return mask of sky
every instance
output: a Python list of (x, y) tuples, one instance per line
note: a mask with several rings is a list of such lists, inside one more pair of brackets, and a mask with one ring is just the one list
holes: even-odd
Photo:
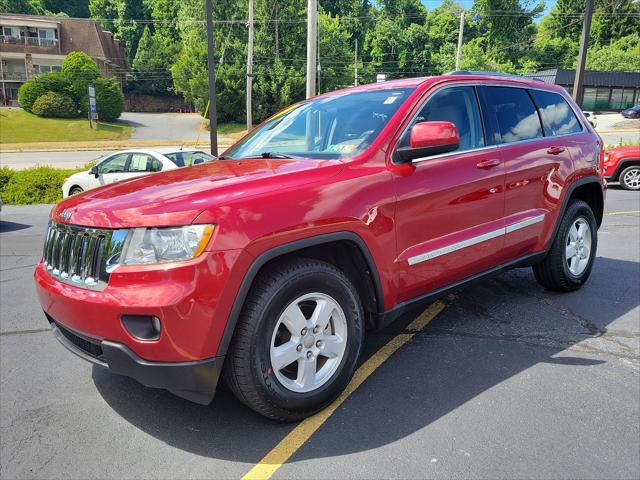
[[(442, 0), (421, 0), (424, 5), (430, 10), (439, 6), (442, 2)], [(545, 14), (549, 12), (551, 8), (556, 2), (556, 0), (545, 0), (545, 9), (543, 13)], [(466, 8), (469, 8), (473, 6), (474, 0), (458, 0), (456, 1)]]

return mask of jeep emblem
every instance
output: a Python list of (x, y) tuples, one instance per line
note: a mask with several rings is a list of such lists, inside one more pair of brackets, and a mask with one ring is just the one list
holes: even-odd
[(65, 210), (59, 213), (58, 212), (58, 216), (64, 220), (69, 220), (72, 214), (72, 211), (70, 210)]

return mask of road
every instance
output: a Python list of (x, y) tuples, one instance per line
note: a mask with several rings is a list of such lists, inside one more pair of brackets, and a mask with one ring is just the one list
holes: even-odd
[[(125, 113), (122, 118), (136, 127), (131, 140), (159, 140), (167, 141), (178, 140), (174, 146), (178, 148), (183, 141), (188, 145), (193, 145), (200, 117), (195, 114), (167, 114)], [(77, 168), (101, 158), (111, 151), (51, 151), (49, 152), (22, 152), (0, 153), (0, 164), (6, 166), (17, 169), (22, 169), (37, 165), (50, 165), (60, 168)], [(622, 142), (640, 142), (640, 120), (634, 121), (622, 121), (619, 114), (598, 115), (598, 129), (606, 145)], [(221, 139), (221, 150), (233, 142), (229, 139)], [(208, 140), (206, 131), (201, 138), (201, 142)]]
[[(598, 255), (590, 281), (579, 291), (564, 295), (547, 292), (536, 283), (529, 269), (516, 270), (465, 288), (445, 300), (445, 308), (425, 328), (390, 356), (304, 444), (297, 440), (285, 445), (293, 454), (272, 478), (594, 478), (638, 479), (640, 475), (640, 194), (612, 188), (608, 192), (605, 220), (599, 234)], [(34, 294), (32, 272), (41, 252), (43, 230), (50, 206), (4, 207), (0, 216), (0, 477), (8, 478), (240, 478), (276, 446), (296, 426), (268, 421), (242, 406), (223, 386), (209, 408), (192, 404), (163, 391), (149, 389), (84, 362), (64, 349), (52, 336)], [(420, 312), (415, 312), (381, 332), (369, 332), (365, 344), (365, 359), (393, 338)]]
[[(184, 142), (192, 142), (197, 138), (199, 129), (203, 118), (197, 113), (188, 114), (180, 113), (147, 113), (123, 112), (119, 120), (123, 121), (133, 126), (134, 128), (131, 138), (133, 140), (156, 140)], [(206, 130), (203, 136), (207, 136)]]

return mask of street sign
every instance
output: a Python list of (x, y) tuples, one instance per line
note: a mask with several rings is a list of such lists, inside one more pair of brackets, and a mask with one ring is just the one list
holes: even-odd
[(386, 81), (386, 74), (377, 74), (376, 81), (378, 82), (382, 82)]
[(90, 127), (92, 127), (92, 120), (98, 120), (98, 114), (96, 101), (95, 96), (95, 90), (93, 86), (88, 86), (89, 106), (88, 112), (88, 116), (90, 124)]

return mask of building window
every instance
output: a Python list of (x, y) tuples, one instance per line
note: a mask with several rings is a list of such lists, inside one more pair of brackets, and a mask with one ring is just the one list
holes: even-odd
[(2, 27), (2, 39), (3, 43), (22, 43), (21, 30), (17, 27)]
[(615, 110), (623, 109), (623, 94), (624, 90), (620, 88), (613, 88), (611, 91), (610, 109)]
[(620, 105), (619, 109), (622, 110), (632, 107), (634, 104), (634, 89), (629, 88), (625, 88), (623, 93), (622, 96)]
[(585, 88), (584, 93), (582, 105), (582, 110), (595, 110), (596, 106), (596, 100), (597, 88)]
[(596, 100), (595, 105), (595, 110), (607, 110), (610, 108), (609, 106), (610, 88), (597, 88)]
[(39, 29), (38, 34), (39, 44), (43, 46), (55, 46), (57, 42), (55, 38), (55, 31), (51, 29)]

